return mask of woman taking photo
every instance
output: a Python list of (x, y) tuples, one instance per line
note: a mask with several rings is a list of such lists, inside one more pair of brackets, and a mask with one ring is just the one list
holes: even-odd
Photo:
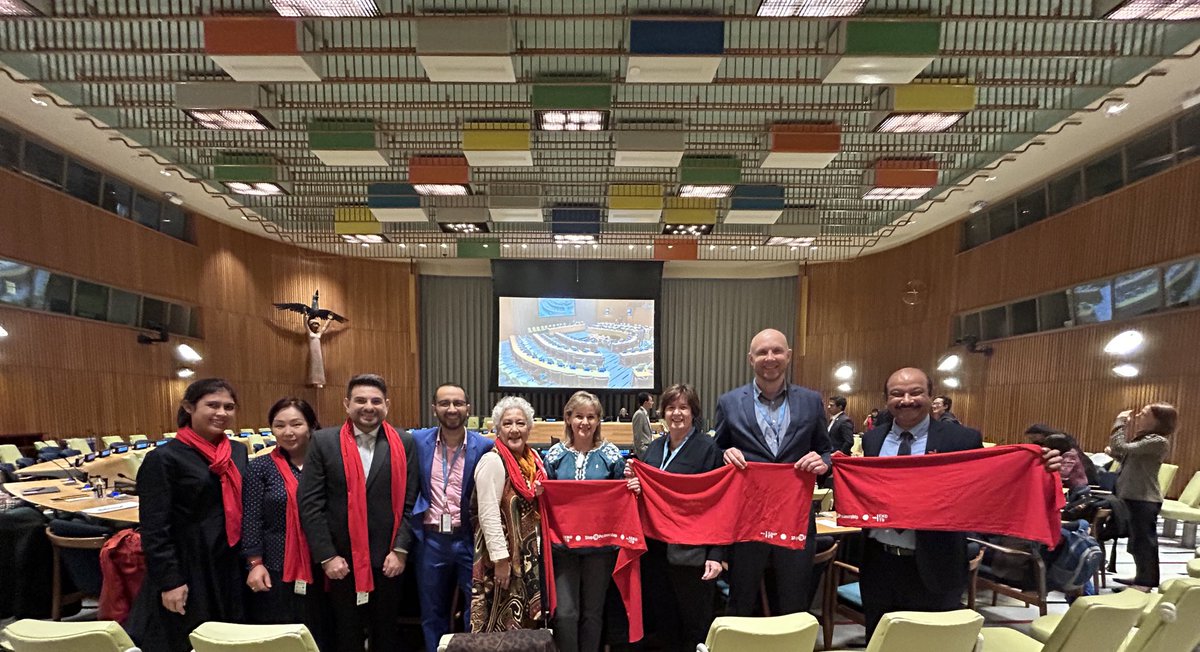
[(1153, 402), (1131, 416), (1132, 410), (1120, 412), (1113, 426), (1108, 453), (1122, 464), (1116, 484), (1116, 495), (1126, 503), (1130, 515), (1128, 551), (1134, 558), (1136, 573), (1133, 579), (1115, 578), (1116, 582), (1128, 585), (1139, 591), (1148, 592), (1160, 584), (1157, 536), (1157, 518), (1162, 507), (1163, 495), (1158, 479), (1159, 468), (1170, 452), (1171, 446), (1169, 438), (1174, 432), (1177, 424), (1177, 411), (1171, 404)]
[(504, 397), (493, 408), (492, 417), (496, 432), (496, 447), (481, 457), (475, 471), (475, 501), (477, 520), (475, 531), (475, 557), (472, 582), (471, 631), (476, 633), (539, 628), (543, 626), (540, 514), (537, 501), (546, 475), (540, 458), (527, 444), (534, 417), (533, 407), (524, 399), (519, 397)]
[(301, 528), (296, 493), (312, 433), (320, 427), (313, 408), (303, 399), (289, 397), (278, 400), (268, 411), (268, 419), (277, 445), (272, 452), (250, 461), (243, 485), (243, 554), (249, 569), (246, 583), (252, 593), (247, 615), (248, 622), (259, 624), (305, 623), (323, 649), (332, 649), (328, 641), (322, 640), (325, 630), (321, 625), (323, 605), (320, 600), (323, 588), (313, 584), (314, 573), (306, 538)]
[[(649, 539), (647, 552), (643, 559), (643, 605), (646, 613), (643, 620), (668, 650), (691, 651), (705, 641), (713, 617), (714, 581), (721, 572), (725, 556), (723, 546), (682, 546)], [(722, 451), (717, 447), (713, 438), (696, 431), (694, 423), (701, 410), (699, 397), (689, 384), (677, 384), (669, 387), (660, 396), (660, 413), (665, 416), (668, 436), (655, 439), (647, 449), (643, 463), (668, 472), (684, 474), (706, 473), (722, 466)], [(640, 483), (630, 466), (625, 472), (631, 490), (640, 493)]]
[[(554, 620), (554, 638), (560, 652), (596, 652), (600, 650), (605, 600), (617, 553), (612, 547), (572, 549), (556, 545), (552, 551), (557, 602)], [(571, 397), (564, 408), (565, 442), (556, 443), (546, 455), (546, 473), (550, 480), (602, 480), (623, 478), (625, 463), (618, 448), (601, 437), (602, 407), (598, 398), (590, 393), (580, 390)]]
[(239, 556), (242, 528), (242, 478), (248, 462), (245, 446), (232, 446), (224, 431), (233, 426), (237, 405), (236, 392), (226, 380), (212, 378), (195, 381), (186, 389), (177, 417), (177, 437), (146, 455), (137, 477), (140, 500), (141, 539), (147, 572), (128, 622), (128, 631), (142, 649), (166, 652), (187, 652), (192, 649), (187, 635), (199, 624), (208, 621), (240, 622), (243, 618), (242, 596), (244, 576)]

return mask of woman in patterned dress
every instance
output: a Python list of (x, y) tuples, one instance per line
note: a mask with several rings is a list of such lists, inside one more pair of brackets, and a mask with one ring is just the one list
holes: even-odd
[(471, 606), (471, 631), (476, 633), (538, 628), (543, 625), (541, 539), (540, 518), (537, 501), (542, 489), (541, 482), (546, 476), (540, 457), (526, 444), (533, 425), (534, 410), (524, 398), (506, 396), (498, 402), (491, 413), (496, 430), (496, 446), (481, 457), (475, 472), (475, 560), (473, 570)]

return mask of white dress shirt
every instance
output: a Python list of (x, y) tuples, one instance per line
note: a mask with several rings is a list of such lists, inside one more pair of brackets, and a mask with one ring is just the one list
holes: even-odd
[(362, 431), (355, 425), (355, 433), (356, 445), (358, 449), (363, 469), (364, 481), (369, 474), (373, 459), (374, 450), (379, 431), (379, 427), (368, 433)]

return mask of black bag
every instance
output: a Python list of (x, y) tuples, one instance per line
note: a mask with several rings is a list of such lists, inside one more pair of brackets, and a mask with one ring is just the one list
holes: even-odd
[(1064, 506), (1061, 517), (1063, 521), (1073, 521), (1082, 520), (1091, 522), (1100, 509), (1108, 509), (1113, 513), (1099, 528), (1095, 535), (1100, 542), (1128, 536), (1129, 511), (1127, 507), (1123, 501), (1114, 495), (1089, 493), (1078, 497)]

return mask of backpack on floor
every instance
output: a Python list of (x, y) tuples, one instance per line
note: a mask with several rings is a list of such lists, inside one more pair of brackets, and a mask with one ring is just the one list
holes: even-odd
[(1088, 522), (1083, 519), (1063, 524), (1061, 542), (1055, 549), (1053, 557), (1047, 567), (1046, 576), (1047, 588), (1064, 592), (1079, 591), (1089, 581), (1099, 568), (1103, 560), (1103, 552), (1100, 545), (1095, 538), (1090, 535)]

